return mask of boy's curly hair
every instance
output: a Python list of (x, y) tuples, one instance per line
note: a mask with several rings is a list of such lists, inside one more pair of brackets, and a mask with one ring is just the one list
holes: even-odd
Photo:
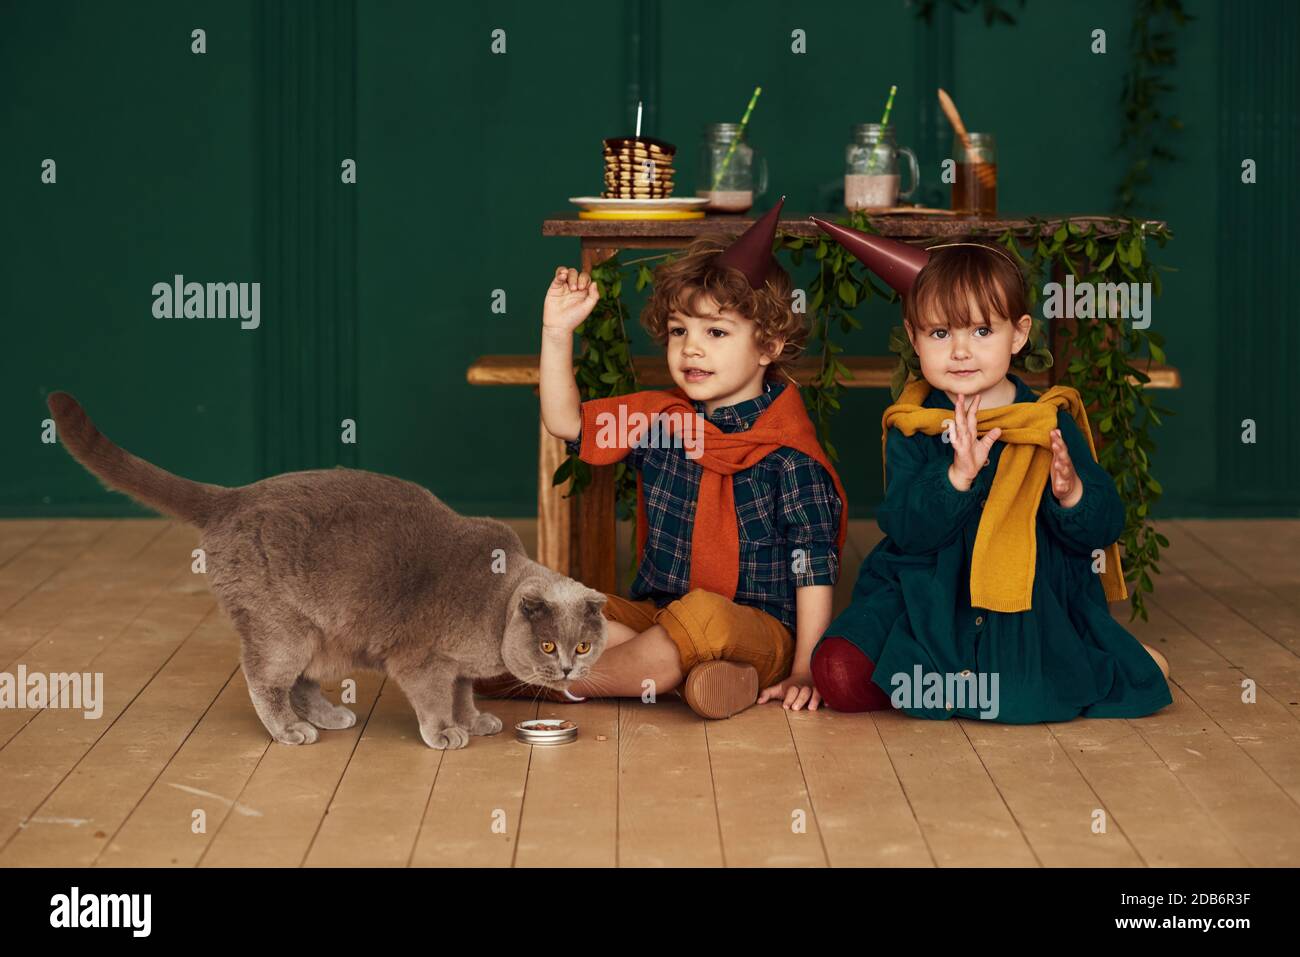
[(789, 365), (802, 353), (808, 338), (806, 319), (791, 310), (792, 284), (789, 274), (778, 263), (772, 267), (762, 289), (754, 290), (742, 272), (733, 268), (716, 266), (716, 258), (731, 242), (725, 237), (706, 235), (694, 240), (681, 256), (659, 266), (655, 271), (652, 295), (640, 315), (640, 322), (659, 345), (666, 347), (668, 336), (668, 320), (674, 312), (686, 315), (698, 315), (699, 300), (706, 295), (711, 296), (720, 310), (730, 310), (756, 323), (755, 338), (760, 349), (767, 351), (774, 340), (784, 338), (784, 347), (767, 368), (766, 376), (790, 375)]
[[(974, 306), (986, 321), (995, 316), (1014, 322), (1029, 312), (1024, 276), (1004, 249), (973, 237), (963, 237), (952, 242), (961, 244), (933, 249), (927, 263), (918, 273), (910, 291), (903, 299), (903, 319), (916, 333), (924, 334), (937, 325), (945, 324), (952, 328), (968, 328), (975, 319)], [(1028, 354), (1034, 344), (1028, 339), (1017, 355)]]

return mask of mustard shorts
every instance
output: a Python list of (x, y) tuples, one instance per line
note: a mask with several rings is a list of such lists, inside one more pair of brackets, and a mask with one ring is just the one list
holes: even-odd
[(651, 600), (633, 601), (608, 592), (604, 613), (607, 619), (627, 626), (640, 633), (656, 624), (661, 625), (678, 649), (683, 675), (699, 662), (724, 660), (754, 665), (759, 674), (760, 686), (765, 688), (787, 678), (792, 665), (795, 643), (789, 630), (778, 620), (758, 608), (739, 604), (704, 589), (695, 589), (660, 609)]

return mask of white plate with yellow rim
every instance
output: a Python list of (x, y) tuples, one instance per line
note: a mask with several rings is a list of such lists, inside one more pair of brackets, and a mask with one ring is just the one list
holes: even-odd
[(610, 219), (633, 218), (660, 219), (694, 219), (703, 218), (708, 199), (701, 197), (673, 197), (637, 199), (585, 196), (568, 198), (570, 202), (580, 207), (579, 218), (588, 219)]
[(702, 197), (670, 197), (637, 199), (631, 198), (609, 198), (593, 196), (569, 197), (570, 202), (585, 210), (618, 210), (622, 209), (633, 210), (695, 210), (707, 206), (709, 199)]

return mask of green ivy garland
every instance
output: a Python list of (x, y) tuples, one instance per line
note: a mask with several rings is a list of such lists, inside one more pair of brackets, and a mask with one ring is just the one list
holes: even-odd
[[(1176, 413), (1154, 404), (1156, 393), (1144, 387), (1151, 379), (1142, 366), (1166, 363), (1164, 336), (1148, 328), (1140, 330), (1122, 318), (1074, 319), (1075, 326), (1062, 325), (1061, 350), (1070, 358), (1061, 381), (1078, 389), (1086, 409), (1095, 407), (1100, 418), (1093, 424), (1099, 442), (1098, 461), (1113, 478), (1127, 511), (1121, 541), (1124, 551), (1125, 577), (1129, 584), (1133, 617), (1148, 619), (1143, 595), (1154, 591), (1150, 571), (1159, 572), (1160, 549), (1170, 542), (1151, 525), (1151, 510), (1164, 491), (1150, 471), (1150, 456), (1156, 448), (1149, 429), (1162, 424), (1160, 416)], [(1085, 228), (1066, 219), (1055, 227), (1034, 219), (1036, 236), (1027, 265), (1036, 281), (1030, 285), (1033, 304), (1053, 264), (1073, 275), (1076, 283), (1150, 283), (1153, 295), (1162, 295), (1161, 269), (1147, 255), (1146, 242), (1153, 239), (1162, 249), (1173, 234), (1167, 227), (1139, 219), (1111, 219), (1103, 231), (1093, 222)], [(1020, 257), (1017, 237), (1005, 232), (999, 242)]]
[(1160, 28), (1166, 17), (1176, 26), (1182, 27), (1195, 18), (1185, 11), (1181, 0), (1139, 0), (1135, 3), (1130, 34), (1130, 63), (1121, 94), (1124, 123), (1119, 139), (1119, 149), (1128, 156), (1128, 167), (1117, 189), (1118, 211), (1126, 214), (1140, 205), (1138, 190), (1151, 181), (1151, 167), (1155, 161), (1169, 162), (1178, 157), (1167, 144), (1169, 136), (1184, 128), (1181, 119), (1175, 115), (1164, 116), (1158, 105), (1161, 96), (1175, 90), (1167, 78), (1177, 65), (1177, 50), (1172, 44), (1173, 31)]
[[(1135, 329), (1120, 318), (1076, 319), (1073, 330), (1063, 326), (1062, 343), (1069, 360), (1060, 381), (1077, 389), (1086, 407), (1097, 407), (1098, 462), (1113, 476), (1128, 511), (1122, 541), (1133, 617), (1148, 618), (1143, 595), (1154, 591), (1150, 574), (1168, 540), (1154, 531), (1149, 514), (1163, 491), (1149, 470), (1154, 444), (1148, 429), (1171, 411), (1154, 405), (1151, 392), (1141, 385), (1151, 380), (1138, 364), (1165, 363), (1163, 336), (1148, 329)], [(1081, 222), (1030, 218), (1025, 225), (990, 237), (1009, 251), (1026, 271), (1031, 308), (1036, 307), (1055, 266), (1074, 275), (1076, 283), (1149, 282), (1156, 297), (1162, 293), (1159, 269), (1145, 252), (1148, 239), (1163, 247), (1172, 234), (1166, 227), (1134, 218)], [(805, 291), (811, 330), (806, 354), (821, 356), (820, 373), (800, 390), (824, 448), (834, 462), (839, 457), (830, 437), (830, 425), (851, 371), (838, 357), (845, 349), (836, 337), (862, 328), (853, 311), (870, 298), (894, 299), (857, 260), (828, 238), (778, 234), (773, 253), (787, 253), (796, 267), (811, 252), (818, 270)], [(654, 280), (648, 263), (670, 260), (676, 252), (620, 263), (616, 255), (592, 269), (602, 296), (589, 318), (577, 329), (581, 345), (575, 368), (580, 394), (585, 400), (637, 391), (621, 298), (625, 271), (636, 266), (635, 282), (638, 292)], [(890, 396), (896, 401), (909, 376), (920, 376), (919, 362), (901, 326), (891, 328), (889, 347), (900, 358), (891, 381)], [(1042, 319), (1033, 319), (1030, 350), (1012, 360), (1014, 369), (1041, 373), (1054, 364)], [(635, 506), (635, 472), (620, 464), (614, 467), (619, 517), (632, 517)], [(554, 484), (573, 479), (569, 494), (578, 494), (590, 483), (591, 468), (572, 455), (555, 472)], [(856, 229), (875, 231), (864, 213), (853, 213), (840, 221)]]

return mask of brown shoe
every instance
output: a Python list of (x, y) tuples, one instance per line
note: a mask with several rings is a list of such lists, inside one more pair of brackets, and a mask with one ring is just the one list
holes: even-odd
[(473, 683), (474, 694), (490, 698), (519, 698), (569, 704), (582, 702), (587, 699), (572, 695), (566, 691), (561, 691), (544, 686), (522, 682), (512, 674), (504, 673), (494, 677), (483, 679), (476, 679)]
[(753, 666), (729, 661), (717, 660), (698, 664), (691, 669), (682, 688), (682, 695), (689, 707), (700, 716), (710, 719), (728, 718), (754, 705), (759, 695), (759, 674)]

